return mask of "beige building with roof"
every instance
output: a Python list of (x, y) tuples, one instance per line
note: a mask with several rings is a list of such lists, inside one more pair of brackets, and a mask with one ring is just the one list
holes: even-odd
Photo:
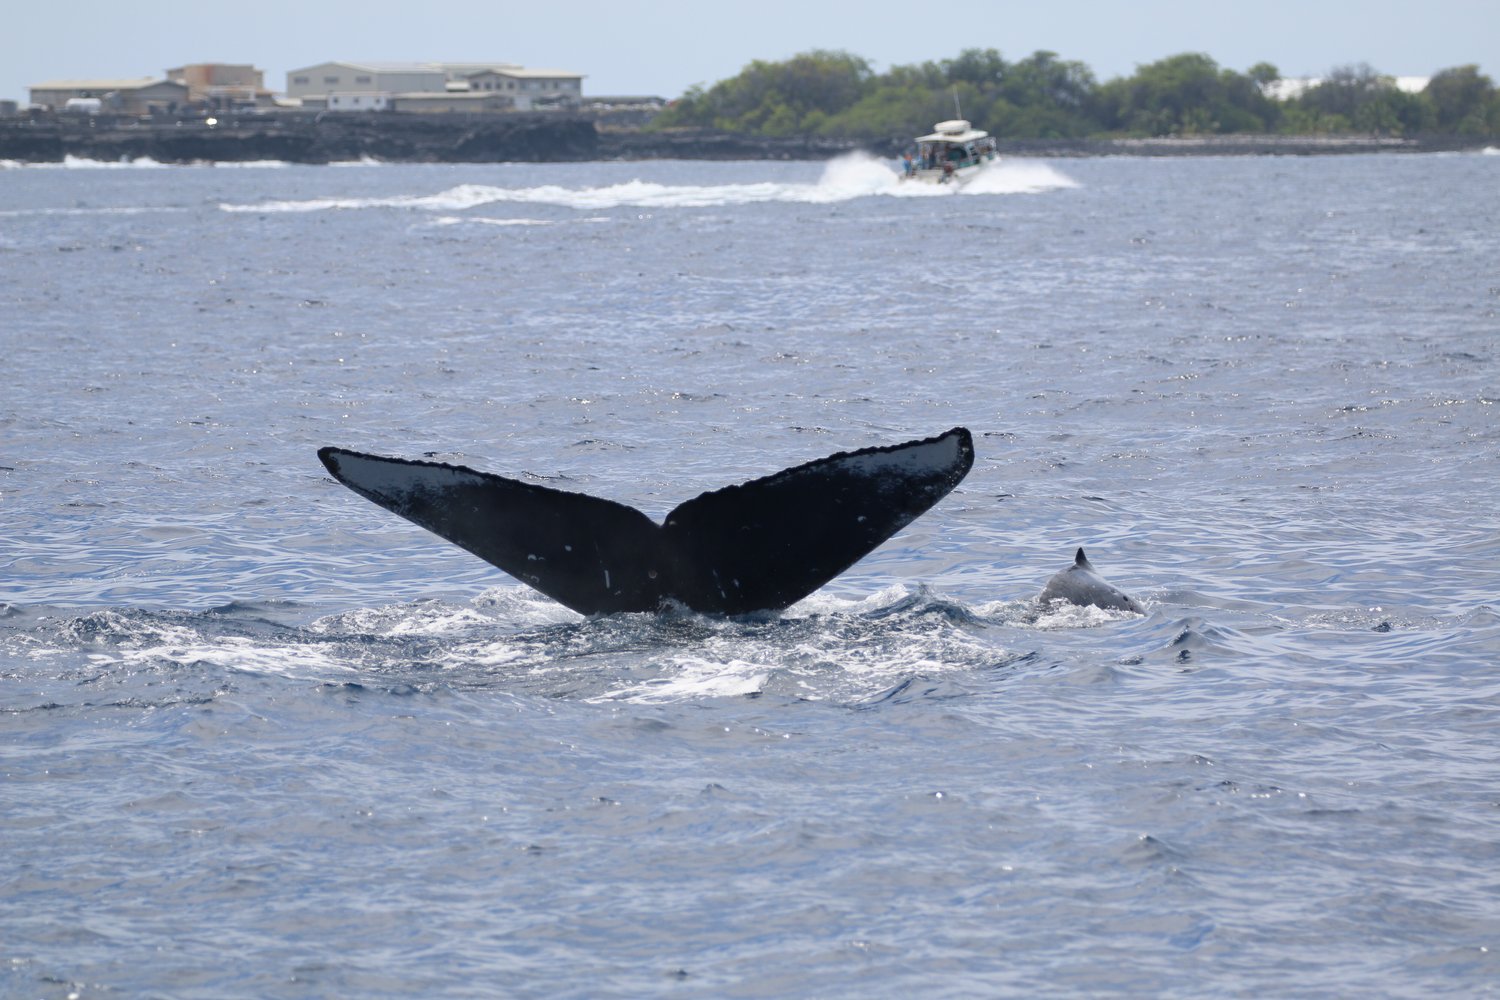
[(103, 112), (130, 115), (147, 115), (157, 111), (171, 111), (187, 103), (189, 91), (187, 84), (173, 80), (147, 77), (132, 79), (88, 79), (48, 81), (29, 88), (31, 104), (62, 111), (70, 100), (98, 99)]
[(265, 88), (263, 72), (248, 64), (199, 63), (168, 69), (165, 76), (188, 85), (190, 101), (214, 107), (268, 106), (273, 103), (271, 93)]

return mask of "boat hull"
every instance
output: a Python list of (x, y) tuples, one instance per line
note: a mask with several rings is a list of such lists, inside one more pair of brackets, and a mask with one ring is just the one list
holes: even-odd
[(901, 181), (924, 185), (962, 187), (993, 166), (996, 161), (988, 161), (983, 163), (956, 168), (951, 170), (918, 168), (902, 175)]

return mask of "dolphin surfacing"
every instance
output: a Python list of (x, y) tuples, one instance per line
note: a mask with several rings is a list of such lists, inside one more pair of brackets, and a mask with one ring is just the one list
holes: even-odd
[(1051, 577), (1037, 599), (1042, 605), (1058, 600), (1081, 606), (1092, 606), (1108, 610), (1119, 610), (1144, 614), (1144, 608), (1139, 602), (1099, 576), (1080, 546), (1077, 551), (1074, 563)]
[(638, 510), (615, 501), (553, 489), (459, 466), (376, 456), (333, 447), (320, 448), (318, 455), (333, 478), (367, 499), (469, 551), (544, 594), (585, 615), (655, 611), (675, 600), (695, 612), (730, 615), (785, 608), (826, 584), (946, 496), (969, 472), (975, 456), (970, 431), (958, 426), (936, 437), (830, 455), (750, 482), (705, 493), (674, 508), (659, 525)]

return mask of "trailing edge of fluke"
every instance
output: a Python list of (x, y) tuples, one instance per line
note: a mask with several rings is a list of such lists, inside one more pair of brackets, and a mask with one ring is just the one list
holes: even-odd
[(675, 601), (696, 612), (731, 615), (785, 608), (826, 584), (946, 496), (968, 473), (975, 457), (970, 431), (958, 427), (936, 437), (830, 455), (750, 482), (705, 493), (674, 508), (660, 526), (638, 510), (614, 501), (549, 488), (459, 466), (376, 456), (333, 447), (320, 448), (318, 456), (334, 478), (367, 499), (443, 537), (583, 615), (655, 611)]

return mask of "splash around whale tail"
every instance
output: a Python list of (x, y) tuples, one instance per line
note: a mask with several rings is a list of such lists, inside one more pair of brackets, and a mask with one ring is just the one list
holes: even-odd
[(959, 427), (932, 438), (835, 454), (743, 484), (707, 492), (676, 507), (659, 526), (639, 510), (611, 500), (539, 486), (460, 466), (383, 457), (328, 446), (317, 453), (331, 475), (354, 492), (467, 550), (568, 607), (583, 614), (654, 611), (674, 600), (697, 612), (729, 615), (786, 608), (834, 578), (946, 496), (967, 474), (975, 458), (969, 430)]

